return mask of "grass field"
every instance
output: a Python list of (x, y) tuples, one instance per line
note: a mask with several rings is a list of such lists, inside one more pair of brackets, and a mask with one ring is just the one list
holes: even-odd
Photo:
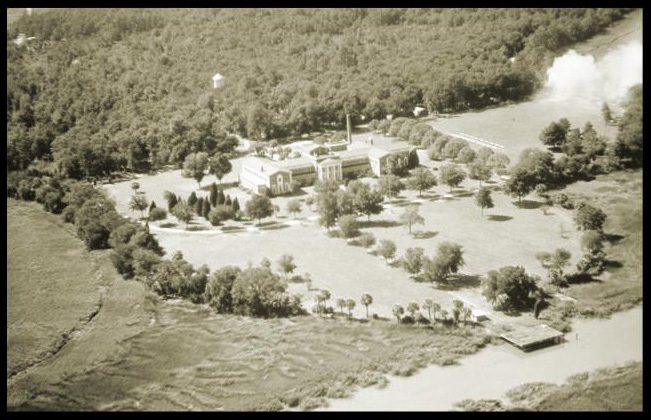
[[(110, 263), (107, 251), (88, 253), (58, 217), (43, 212), (37, 204), (9, 201), (9, 266), (8, 334), (9, 362), (20, 351), (26, 352), (41, 341), (47, 351), (53, 344), (41, 337), (45, 330), (63, 329), (67, 334), (66, 343), (49, 357), (7, 379), (7, 405), (9, 410), (115, 410), (126, 409), (153, 410), (280, 409), (284, 407), (312, 408), (325, 404), (325, 397), (345, 397), (357, 387), (385, 384), (384, 374), (408, 375), (430, 363), (450, 364), (458, 357), (475, 352), (488, 341), (483, 332), (477, 328), (439, 329), (399, 326), (392, 322), (374, 321), (368, 323), (310, 317), (270, 320), (215, 315), (206, 307), (183, 301), (160, 302), (145, 291), (140, 283), (121, 280)], [(45, 296), (35, 274), (45, 275), (52, 287)], [(40, 329), (18, 327), (33, 319), (46, 327)], [(15, 371), (23, 366), (13, 362)], [(49, 271), (40, 273), (44, 264)], [(87, 311), (95, 314), (88, 320)]]
[(8, 356), (7, 405), (10, 410), (32, 407), (50, 408), (61, 399), (75, 400), (78, 396), (61, 394), (61, 384), (103, 360), (117, 350), (119, 341), (139, 332), (148, 325), (150, 316), (145, 310), (144, 289), (140, 283), (123, 281), (108, 259), (108, 251), (88, 253), (82, 242), (74, 236), (71, 225), (65, 225), (59, 217), (43, 211), (38, 204), (8, 200), (8, 266), (7, 338)]
[[(348, 245), (344, 239), (328, 237), (326, 230), (317, 223), (318, 214), (304, 205), (296, 220), (285, 211), (287, 197), (273, 198), (282, 210), (264, 230), (230, 221), (245, 228), (227, 233), (210, 227), (205, 220), (191, 228), (203, 226), (206, 231), (186, 231), (179, 224), (170, 229), (151, 226), (152, 231), (169, 254), (180, 250), (186, 259), (196, 265), (206, 264), (213, 270), (226, 265), (258, 264), (265, 257), (274, 262), (283, 254), (290, 253), (295, 257), (298, 273), (310, 272), (315, 291), (308, 291), (304, 284), (291, 284), (291, 291), (303, 294), (308, 308), (312, 307), (312, 295), (319, 289), (328, 289), (335, 297), (348, 297), (358, 300), (363, 293), (372, 293), (374, 300), (369, 312), (391, 318), (391, 308), (396, 302), (405, 305), (411, 301), (421, 302), (430, 297), (448, 309), (453, 299), (460, 298), (486, 310), (492, 310), (478, 291), (479, 276), (505, 265), (523, 265), (528, 272), (542, 276), (546, 274), (534, 256), (538, 252), (563, 247), (569, 250), (577, 262), (580, 255), (579, 234), (572, 230), (571, 214), (566, 210), (553, 207), (546, 216), (539, 208), (540, 203), (532, 199), (527, 200), (522, 208), (514, 206), (512, 199), (501, 193), (494, 193), (495, 208), (488, 210), (481, 216), (473, 195), (479, 182), (467, 180), (449, 196), (449, 187), (439, 186), (420, 197), (413, 191), (405, 191), (397, 200), (385, 203), (385, 210), (367, 222), (365, 217), (360, 217), (362, 230), (373, 233), (378, 240), (391, 239), (397, 244), (397, 257), (401, 257), (407, 247), (422, 247), (429, 256), (435, 254), (437, 246), (445, 240), (464, 245), (466, 265), (462, 269), (463, 276), (460, 282), (443, 289), (411, 280), (405, 271), (391, 266), (381, 258), (372, 255), (364, 248)], [(149, 197), (162, 197), (163, 191), (168, 189), (185, 197), (199, 187), (194, 180), (181, 177), (179, 170), (139, 178), (140, 188)], [(408, 203), (417, 204), (427, 223), (412, 228), (417, 234), (414, 238), (397, 221)], [(136, 216), (126, 208), (132, 193), (130, 186), (131, 182), (127, 181), (104, 186), (125, 214)], [(248, 198), (247, 193), (232, 187), (227, 193), (238, 194), (242, 207)], [(355, 309), (355, 316), (364, 316), (364, 307)], [(429, 166), (440, 166), (440, 162), (423, 162)], [(377, 181), (365, 178), (366, 183)], [(561, 226), (566, 233), (561, 237)]]
[[(500, 152), (506, 153), (514, 164), (523, 149), (534, 147), (543, 148), (538, 135), (551, 122), (565, 117), (571, 122), (572, 126), (582, 128), (586, 122), (590, 121), (598, 133), (614, 138), (618, 128), (605, 125), (601, 112), (602, 101), (591, 101), (575, 97), (571, 99), (565, 98), (561, 101), (552, 100), (544, 89), (528, 101), (479, 111), (445, 115), (429, 123), (436, 129), (448, 133), (465, 133), (506, 146)], [(589, 54), (599, 60), (616, 47), (632, 42), (642, 43), (642, 10), (638, 9), (603, 33), (583, 42), (570, 46), (580, 54)], [(618, 105), (610, 102), (610, 106), (616, 113), (620, 113)], [(480, 147), (471, 143), (472, 148)]]
[(474, 353), (487, 341), (480, 329), (457, 329), (436, 331), (379, 321), (364, 323), (306, 317), (266, 320), (213, 314), (208, 308), (181, 301), (160, 303), (156, 324), (148, 330), (121, 343), (122, 350), (113, 357), (57, 384), (57, 394), (69, 396), (49, 401), (49, 408), (58, 409), (141, 410), (222, 410), (281, 409), (289, 406), (314, 407), (325, 403), (324, 397), (343, 397), (359, 386), (385, 383), (384, 373), (408, 375), (430, 363), (448, 363), (464, 354)]
[(506, 397), (511, 404), (505, 404), (498, 400), (467, 400), (461, 403), (459, 407), (468, 411), (498, 411), (511, 410), (520, 411), (524, 410), (543, 411), (643, 411), (643, 377), (642, 362), (631, 362), (626, 364), (604, 368), (571, 376), (565, 383), (558, 385), (547, 383), (536, 383), (524, 384), (507, 392)]
[(578, 182), (567, 187), (565, 191), (570, 199), (580, 199), (603, 210), (608, 215), (603, 230), (613, 239), (606, 247), (607, 260), (612, 261), (604, 274), (599, 277), (599, 281), (571, 286), (565, 293), (578, 299), (577, 307), (583, 315), (606, 315), (612, 312), (628, 308), (642, 301), (642, 268), (643, 264), (642, 245), (642, 229), (643, 224), (642, 201), (642, 171), (620, 172), (599, 177), (591, 182)]
[(10, 200), (7, 206), (8, 212), (7, 253), (8, 265), (8, 293), (7, 324), (8, 346), (7, 373), (8, 377), (49, 356), (59, 348), (73, 330), (95, 312), (100, 302), (100, 288), (104, 282), (93, 260), (71, 230), (58, 217), (44, 212), (36, 204)]

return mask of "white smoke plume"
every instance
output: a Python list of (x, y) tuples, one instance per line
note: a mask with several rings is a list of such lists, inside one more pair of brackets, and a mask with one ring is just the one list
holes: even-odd
[(555, 59), (553, 65), (547, 71), (548, 80), (543, 94), (547, 99), (564, 101), (574, 99), (581, 99), (600, 103), (604, 101), (617, 103), (624, 99), (629, 88), (634, 85), (642, 83), (642, 43), (635, 41), (616, 48), (597, 61), (590, 55), (582, 55), (573, 50)]

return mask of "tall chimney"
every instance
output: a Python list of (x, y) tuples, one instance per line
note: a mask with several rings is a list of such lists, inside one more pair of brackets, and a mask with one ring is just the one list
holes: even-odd
[(347, 140), (349, 144), (352, 144), (351, 128), (350, 119), (350, 115), (348, 114), (346, 114), (347, 132)]

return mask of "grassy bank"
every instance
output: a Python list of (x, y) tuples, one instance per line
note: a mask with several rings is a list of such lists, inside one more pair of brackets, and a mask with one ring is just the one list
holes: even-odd
[(608, 316), (613, 313), (631, 308), (642, 301), (642, 170), (638, 171), (624, 171), (598, 177), (590, 182), (577, 182), (567, 187), (564, 191), (571, 200), (584, 201), (603, 210), (608, 215), (603, 230), (609, 239), (605, 247), (608, 263), (605, 273), (589, 282), (571, 285), (560, 291), (578, 301), (573, 303), (559, 302), (543, 312), (542, 316), (561, 321), (565, 314), (578, 314), (585, 317), (600, 316)]
[(8, 248), (8, 290), (7, 324), (8, 346), (7, 377), (11, 376), (56, 352), (76, 327), (95, 313), (100, 302), (100, 287), (104, 281), (94, 261), (74, 234), (57, 216), (42, 211), (39, 205), (10, 199), (7, 204), (8, 218), (7, 244)]
[(448, 364), (465, 354), (475, 352), (488, 341), (482, 331), (471, 327), (455, 329), (430, 329), (402, 326), (387, 321), (359, 322), (308, 316), (286, 319), (257, 319), (213, 314), (210, 309), (182, 301), (169, 301), (158, 304), (156, 323), (145, 331), (119, 343), (119, 349), (106, 359), (87, 365), (82, 371), (62, 378), (47, 390), (50, 399), (26, 403), (20, 408), (67, 410), (275, 410), (293, 407), (308, 409), (325, 404), (325, 397), (346, 396), (358, 387), (385, 383), (384, 374), (408, 375), (429, 363)]
[(109, 259), (109, 251), (86, 252), (83, 244), (76, 236), (71, 225), (64, 224), (59, 217), (43, 211), (39, 204), (8, 200), (8, 318), (7, 331), (8, 357), (7, 404), (8, 410), (33, 409), (52, 409), (61, 398), (72, 401), (83, 400), (83, 394), (69, 395), (61, 394), (61, 384), (116, 355), (122, 349), (118, 343), (140, 332), (149, 324), (150, 316), (147, 307), (151, 307), (142, 284), (122, 281)]
[(583, 373), (569, 377), (563, 385), (557, 385), (545, 383), (535, 383), (525, 384), (510, 391), (505, 395), (511, 403), (509, 405), (499, 400), (466, 400), (456, 405), (466, 411), (520, 411), (524, 410), (543, 411), (642, 411), (643, 405), (642, 375), (643, 377), (642, 362), (632, 362), (624, 365), (605, 368), (588, 373)]

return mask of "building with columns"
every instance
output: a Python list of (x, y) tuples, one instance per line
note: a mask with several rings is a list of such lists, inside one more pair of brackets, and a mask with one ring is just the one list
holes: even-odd
[(297, 157), (278, 160), (251, 156), (244, 159), (239, 174), (240, 186), (257, 194), (263, 194), (265, 190), (274, 195), (290, 194), (294, 183), (303, 186), (312, 185), (318, 180), (333, 180), (341, 183), (346, 179), (353, 179), (366, 176), (380, 176), (388, 173), (389, 159), (393, 159), (392, 165), (409, 166), (411, 155), (416, 153), (414, 147), (402, 141), (384, 138), (358, 142), (346, 142), (344, 149), (339, 143), (331, 145), (327, 143), (320, 145), (310, 141), (295, 142), (289, 146)]

